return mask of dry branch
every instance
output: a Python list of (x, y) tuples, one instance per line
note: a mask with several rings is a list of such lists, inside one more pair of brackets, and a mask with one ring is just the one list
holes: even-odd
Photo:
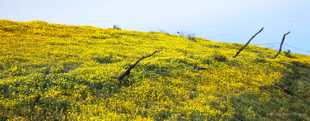
[(243, 47), (239, 49), (235, 55), (232, 57), (235, 58), (245, 49), (256, 36), (264, 30), (264, 27), (262, 27), (257, 33), (253, 35)]
[(141, 61), (154, 55), (155, 54), (161, 52), (157, 50), (152, 53), (144, 56), (140, 58), (133, 64), (129, 65), (128, 69), (119, 75), (118, 78), (119, 81), (123, 81), (125, 77), (129, 76), (132, 69), (136, 67), (137, 64)]
[(282, 50), (283, 45), (286, 38), (286, 36), (290, 34), (290, 32), (288, 32), (284, 34), (282, 38), (282, 40), (280, 46), (280, 47), (277, 53), (274, 57), (275, 58), (279, 57), (278, 56), (278, 54), (279, 56)]

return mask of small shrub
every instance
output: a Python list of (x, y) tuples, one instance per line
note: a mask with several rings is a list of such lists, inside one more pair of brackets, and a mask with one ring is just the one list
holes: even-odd
[(192, 41), (195, 42), (197, 41), (195, 35), (196, 34), (185, 34), (182, 32), (177, 32), (178, 35), (182, 37), (187, 38), (187, 39)]
[(213, 56), (214, 60), (221, 62), (227, 62), (228, 61), (227, 57), (226, 57), (222, 55), (215, 55)]
[(97, 55), (93, 55), (95, 56), (92, 56), (92, 59), (101, 64), (106, 64), (116, 62), (119, 60), (114, 58), (110, 55), (106, 56)]
[(186, 38), (192, 41), (195, 42), (197, 41), (195, 35), (193, 34), (189, 34), (185, 37), (188, 37)]
[(166, 76), (170, 74), (170, 72), (169, 68), (165, 67), (162, 67), (158, 65), (152, 64), (148, 65), (146, 65), (145, 69), (147, 69), (145, 70), (149, 72), (148, 73), (152, 72), (159, 75)]
[(110, 35), (102, 34), (98, 34), (94, 35), (89, 36), (94, 39), (106, 39), (112, 37)]
[(80, 64), (76, 63), (72, 63), (68, 62), (69, 63), (64, 63), (63, 66), (63, 71), (65, 72), (69, 72), (71, 70), (75, 70), (73, 69), (79, 68)]
[(256, 57), (255, 62), (260, 63), (266, 63), (268, 61), (266, 59), (262, 58), (257, 58)]
[(5, 97), (9, 97), (10, 94), (9, 87), (8, 85), (4, 85), (0, 87), (0, 88), (2, 91), (3, 96)]
[(121, 30), (121, 28), (119, 26), (115, 25), (113, 25), (113, 29), (117, 30)]
[(212, 48), (220, 48), (222, 46), (216, 45), (207, 45), (207, 47)]
[(285, 56), (289, 58), (297, 58), (295, 57), (291, 54), (291, 50), (286, 50), (288, 51), (284, 51)]

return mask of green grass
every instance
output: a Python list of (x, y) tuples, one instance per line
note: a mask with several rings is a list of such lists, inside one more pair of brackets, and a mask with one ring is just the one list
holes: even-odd
[[(150, 120), (160, 121), (164, 120), (181, 121), (227, 120), (238, 121), (275, 121), (290, 120), (295, 121), (310, 120), (310, 56), (294, 54), (289, 58), (282, 53), (277, 59), (272, 59), (276, 51), (266, 48), (251, 45), (236, 58), (232, 58), (233, 54), (243, 45), (230, 43), (224, 43), (196, 38), (190, 40), (186, 37), (157, 32), (144, 32), (110, 29), (104, 29), (86, 26), (68, 26), (37, 21), (29, 22), (16, 22), (5, 20), (0, 20), (0, 120), (141, 120), (145, 121)], [(139, 58), (144, 55), (151, 53), (156, 50), (162, 50), (160, 53), (144, 60), (134, 69), (128, 79), (129, 85), (121, 85), (117, 79), (118, 75)]]

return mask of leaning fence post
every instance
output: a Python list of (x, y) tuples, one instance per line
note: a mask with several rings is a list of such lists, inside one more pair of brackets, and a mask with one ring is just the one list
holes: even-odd
[(243, 47), (241, 47), (233, 57), (234, 58), (235, 58), (245, 49), (256, 36), (264, 30), (264, 27), (262, 27), (257, 33), (253, 35)]
[(136, 67), (137, 64), (141, 61), (154, 55), (155, 54), (160, 52), (161, 51), (157, 50), (152, 53), (148, 55), (146, 55), (140, 58), (133, 64), (128, 67), (128, 69), (123, 72), (118, 76), (118, 80), (122, 83), (123, 80), (124, 82), (124, 78), (129, 76), (132, 69)]
[(282, 40), (280, 46), (280, 47), (277, 53), (274, 57), (275, 58), (277, 58), (280, 54), (282, 50), (283, 45), (286, 38), (286, 36), (290, 34), (290, 32), (288, 32), (284, 34), (282, 38)]

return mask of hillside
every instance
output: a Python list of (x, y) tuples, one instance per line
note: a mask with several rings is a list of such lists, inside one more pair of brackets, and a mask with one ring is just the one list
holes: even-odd
[[(28, 22), (16, 22), (5, 20), (0, 20), (0, 120), (130, 120), (153, 120), (160, 121), (164, 120), (181, 121), (227, 120), (238, 121), (277, 121), (288, 120), (295, 121), (310, 120), (310, 56), (295, 54), (288, 56), (283, 53), (276, 59), (272, 59), (276, 51), (266, 48), (251, 45), (247, 48), (236, 58), (231, 58), (242, 45), (231, 43), (224, 43), (198, 38), (188, 38), (181, 36), (158, 32), (143, 32), (113, 29), (105, 29), (86, 26), (73, 26), (53, 24), (38, 21)], [(156, 50), (160, 50), (160, 52), (151, 57), (144, 59), (132, 70), (130, 75), (126, 80), (126, 84), (121, 84), (117, 77), (139, 58)]]

